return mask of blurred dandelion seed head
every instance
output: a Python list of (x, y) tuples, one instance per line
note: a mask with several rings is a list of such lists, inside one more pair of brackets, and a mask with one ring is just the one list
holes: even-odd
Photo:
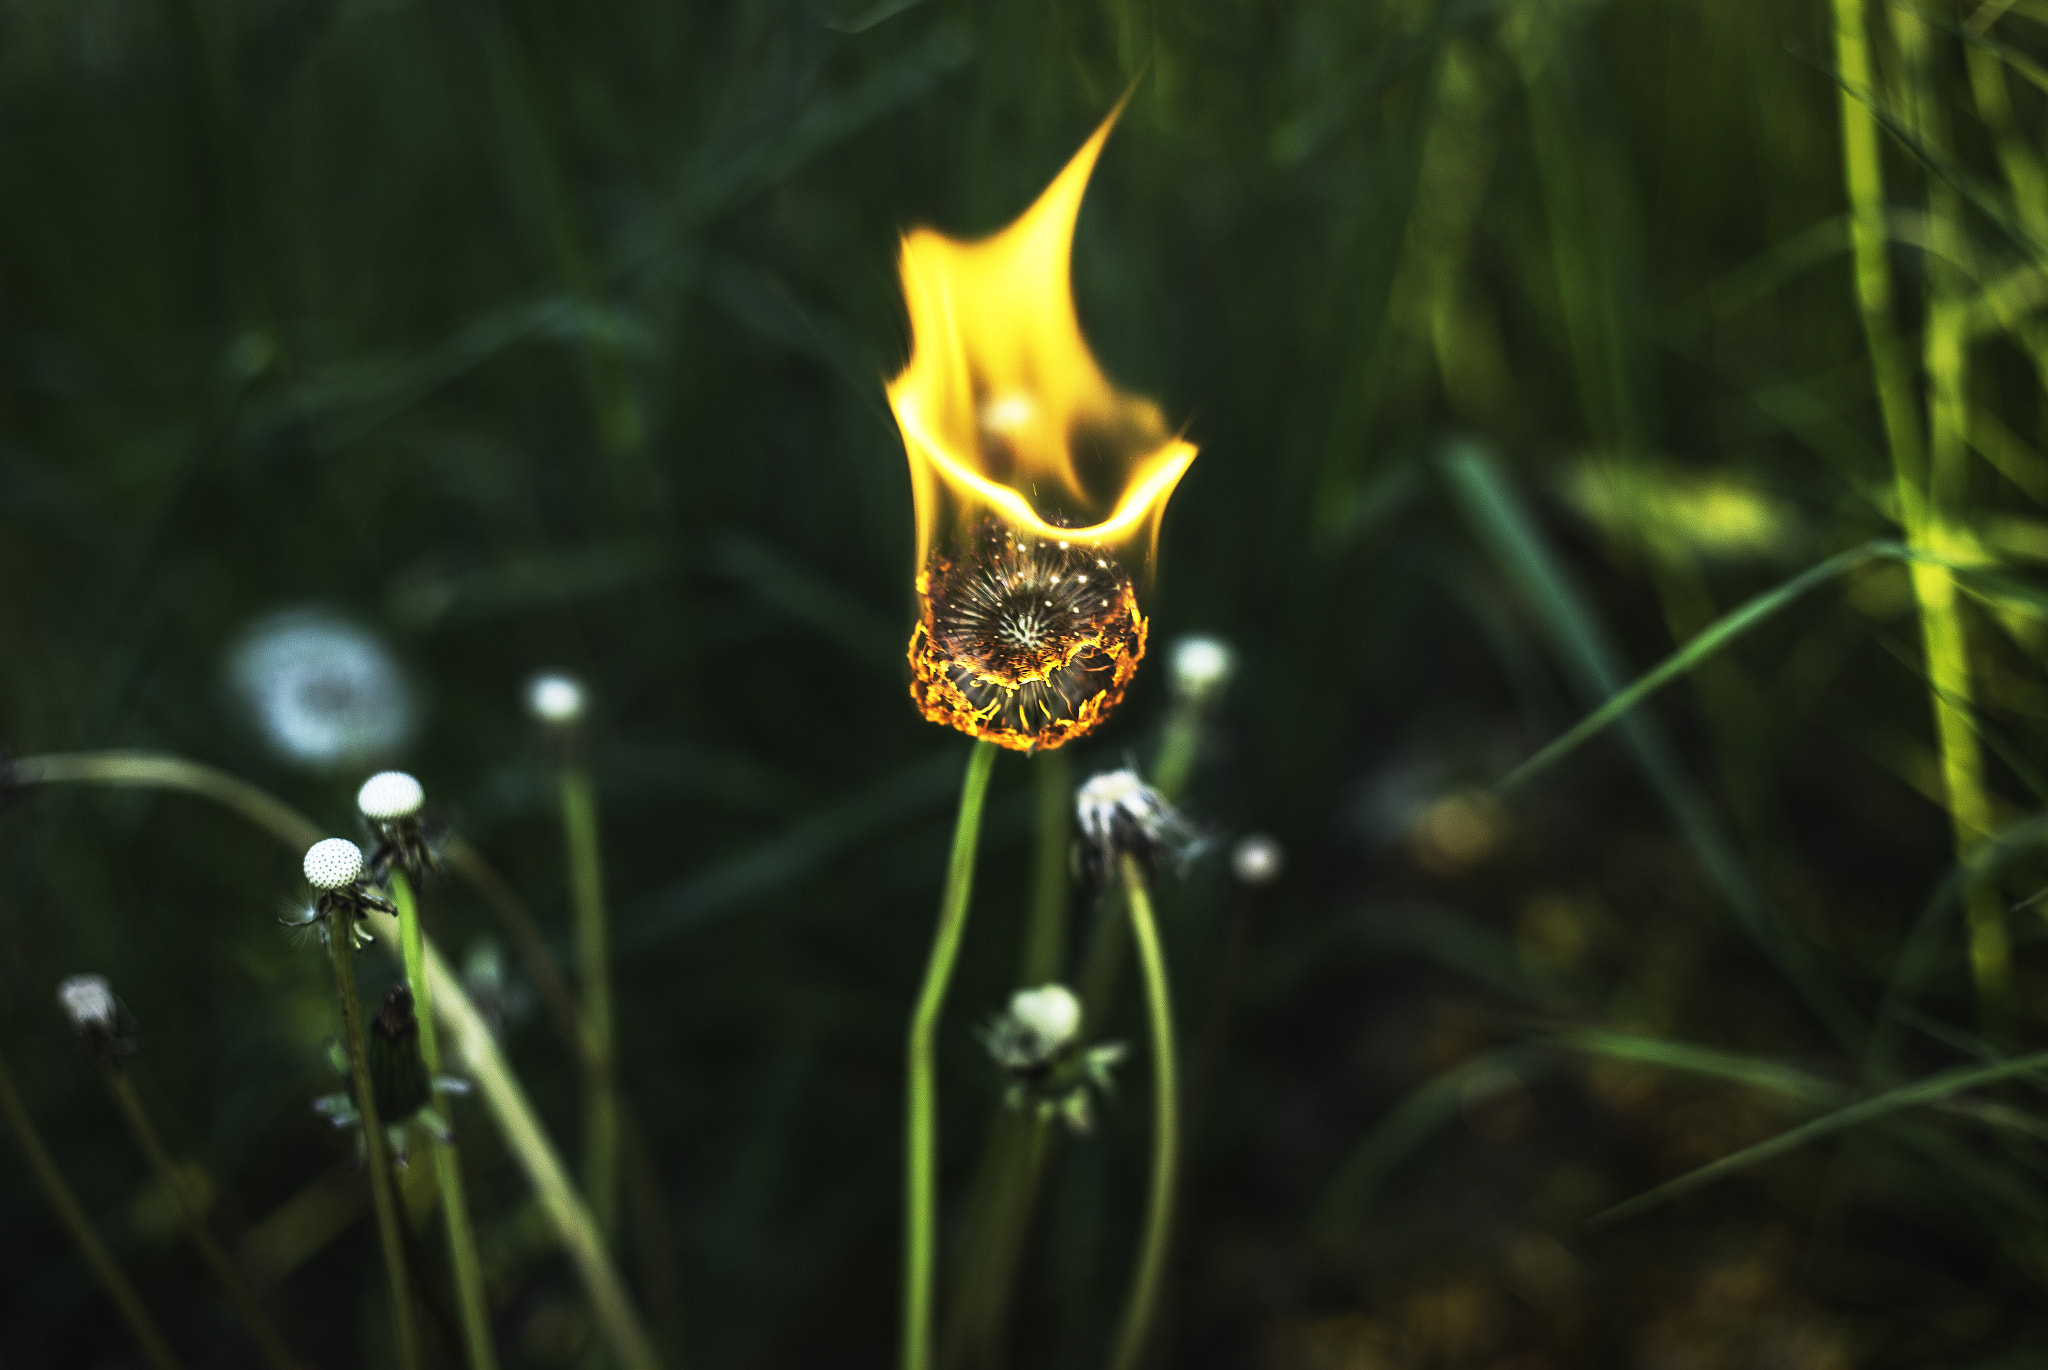
[(1228, 643), (1214, 636), (1196, 635), (1182, 638), (1176, 642), (1169, 663), (1169, 680), (1174, 696), (1183, 701), (1196, 704), (1206, 703), (1228, 685), (1235, 674), (1237, 663), (1236, 653)]
[(316, 890), (333, 891), (344, 889), (359, 879), (365, 869), (362, 851), (353, 842), (343, 838), (328, 838), (316, 843), (306, 851), (303, 863), (304, 877)]
[(86, 973), (67, 977), (58, 986), (57, 999), (73, 1027), (81, 1031), (113, 1031), (119, 1015), (118, 1003), (106, 978), (97, 974)]
[(1255, 833), (1244, 837), (1234, 847), (1231, 854), (1231, 869), (1237, 880), (1246, 885), (1255, 887), (1270, 884), (1279, 878), (1285, 867), (1285, 852), (1280, 843), (1269, 834)]
[(566, 673), (546, 672), (532, 678), (527, 685), (526, 700), (528, 710), (536, 719), (550, 726), (564, 726), (581, 721), (586, 705), (586, 692), (581, 682)]
[(994, 1058), (1007, 1069), (1026, 1069), (1042, 1065), (1063, 1050), (1075, 1039), (1081, 1027), (1082, 1011), (1078, 998), (1065, 985), (1052, 983), (1015, 992), (1005, 1013), (997, 1018), (989, 1033), (989, 1047)]
[(284, 759), (314, 769), (329, 769), (396, 752), (410, 739), (417, 719), (414, 701), (394, 657), (379, 637), (326, 609), (308, 608), (287, 611), (262, 619), (248, 629), (229, 654), (229, 678), (234, 691), (249, 710), (266, 741)]
[(416, 816), (424, 803), (424, 789), (415, 777), (403, 771), (385, 771), (372, 776), (359, 788), (357, 798), (358, 808), (365, 818), (375, 823), (388, 823)]
[(1164, 864), (1183, 865), (1198, 849), (1201, 839), (1191, 824), (1132, 769), (1125, 768), (1096, 775), (1080, 787), (1075, 799), (1083, 873), (1098, 887), (1113, 880), (1120, 856), (1134, 855), (1151, 873)]

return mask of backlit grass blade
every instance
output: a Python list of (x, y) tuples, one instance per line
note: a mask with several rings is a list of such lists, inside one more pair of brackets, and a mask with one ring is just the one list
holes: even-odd
[(1838, 1103), (1846, 1093), (1841, 1085), (1779, 1063), (1682, 1042), (1598, 1027), (1569, 1030), (1544, 1038), (1544, 1045), (1570, 1051), (1706, 1076), (1813, 1103)]
[(1903, 558), (1907, 553), (1900, 543), (1875, 539), (1830, 558), (1770, 590), (1761, 593), (1717, 620), (1656, 667), (1611, 697), (1593, 713), (1518, 766), (1499, 782), (1499, 789), (1512, 792), (1611, 725), (1652, 694), (1813, 589), (1871, 561)]

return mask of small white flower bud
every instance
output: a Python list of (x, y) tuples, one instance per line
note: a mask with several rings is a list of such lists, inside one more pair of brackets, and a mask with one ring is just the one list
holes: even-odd
[(360, 787), (357, 798), (359, 809), (365, 818), (374, 822), (392, 822), (416, 816), (424, 803), (423, 788), (418, 780), (410, 774), (399, 771), (385, 771), (372, 776)]
[(340, 890), (354, 883), (363, 873), (364, 859), (361, 850), (352, 842), (343, 838), (329, 838), (316, 843), (306, 851), (303, 866), (305, 877), (314, 888), (325, 891)]
[(1232, 851), (1231, 865), (1234, 875), (1243, 884), (1256, 887), (1272, 883), (1284, 872), (1285, 854), (1280, 843), (1269, 835), (1256, 832), (1241, 839)]
[(1045, 1055), (1054, 1054), (1073, 1039), (1080, 1029), (1082, 1014), (1081, 1004), (1072, 991), (1059, 983), (1050, 983), (1034, 989), (1020, 990), (1013, 995), (1009, 1007), (1009, 1015), (1018, 1025), (1036, 1036)]
[(1236, 653), (1227, 643), (1217, 637), (1198, 635), (1182, 638), (1176, 643), (1170, 659), (1169, 672), (1170, 684), (1176, 698), (1195, 703), (1205, 702), (1223, 689), (1236, 673)]
[(533, 677), (527, 688), (527, 705), (530, 712), (542, 722), (554, 726), (562, 726), (578, 722), (584, 713), (587, 698), (583, 685), (573, 677), (559, 672), (549, 672)]
[(82, 1032), (113, 1033), (117, 1027), (118, 1005), (105, 976), (87, 973), (70, 976), (59, 984), (57, 992), (58, 1002), (74, 1027)]

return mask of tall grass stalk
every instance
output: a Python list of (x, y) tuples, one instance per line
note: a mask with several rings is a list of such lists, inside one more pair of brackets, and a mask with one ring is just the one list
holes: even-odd
[[(588, 1294), (597, 1320), (627, 1370), (650, 1370), (660, 1362), (600, 1237), (589, 1209), (575, 1188), (489, 1028), (430, 938), (421, 937), (426, 972), (437, 991), (433, 1007), (515, 1160), (525, 1172)], [(277, 837), (297, 853), (321, 838), (323, 832), (295, 810), (258, 788), (209, 766), (160, 753), (114, 751), (30, 756), (15, 763), (13, 776), (20, 785), (75, 783), (176, 790), (215, 800)], [(373, 932), (387, 948), (402, 945), (402, 931), (392, 916), (374, 910), (368, 915)]]
[(616, 1237), (619, 1166), (619, 1120), (615, 1086), (614, 1035), (609, 970), (607, 922), (595, 795), (588, 769), (572, 756), (562, 762), (559, 779), (564, 838), (570, 877), (579, 976), (583, 997), (584, 1039), (591, 1055), (591, 1076), (586, 1089), (584, 1155), (585, 1187), (600, 1227), (608, 1241)]
[[(432, 1147), (446, 1235), (457, 1292), (467, 1362), (472, 1370), (495, 1370), (497, 1360), (491, 1337), (488, 1298), (468, 1207), (457, 1146), (452, 1137), (446, 1141), (435, 1139)], [(393, 870), (388, 886), (400, 920), (403, 959), (417, 1012), (421, 1052), (429, 1072), (433, 1104), (452, 1128), (452, 1118), (442, 1104), (438, 1081), (442, 1066), (438, 1029), (433, 1014), (435, 986), (426, 968), (423, 935), (416, 895), (405, 873)]]
[(368, 1064), (364, 1030), (353, 965), (353, 908), (338, 903), (326, 931), (340, 1008), (353, 1097), (359, 1114), (372, 1202), (389, 1290), (393, 1337), (400, 1370), (418, 1370), (421, 1364), (418, 1335), (401, 1231), (402, 1216), (394, 1199), (390, 1158)]
[(1154, 1142), (1151, 1180), (1141, 1242), (1129, 1292), (1108, 1363), (1111, 1370), (1134, 1370), (1141, 1360), (1156, 1311), (1170, 1243), (1179, 1154), (1178, 1072), (1169, 984), (1143, 865), (1127, 852), (1119, 863), (1123, 892), (1143, 974), (1154, 1058)]
[[(1871, 102), (1877, 99), (1864, 0), (1834, 0), (1834, 16), (1844, 163), (1856, 292), (1892, 462), (1896, 513), (1909, 548), (1947, 559), (1968, 548), (1950, 532), (1963, 494), (1968, 426), (1960, 305), (1941, 278), (1947, 268), (1936, 265), (1923, 358), (1932, 384), (1928, 440), (1923, 444), (1911, 357), (1894, 324), (1894, 289), (1888, 254), (1889, 231), (1880, 140)], [(1910, 573), (1918, 607), (1941, 770), (1958, 856), (1965, 859), (1996, 826), (1969, 709), (1973, 694), (1966, 635), (1952, 573), (1943, 567), (1915, 560)], [(2010, 1000), (2011, 955), (2003, 908), (1995, 890), (1975, 887), (1965, 894), (1970, 969), (1986, 1018), (2001, 1017)], [(1935, 233), (1956, 249), (1956, 206), (1936, 189)], [(1926, 137), (1936, 104), (1931, 97), (1915, 101), (1919, 135)], [(1917, 19), (1907, 19), (1902, 36), (1910, 59), (1924, 40)], [(1923, 78), (1925, 61), (1911, 61)]]
[(181, 1364), (119, 1264), (101, 1240), (86, 1213), (55, 1164), (16, 1091), (4, 1059), (0, 1057), (0, 1116), (4, 1116), (36, 1180), (108, 1295), (148, 1361), (159, 1370), (182, 1370)]
[(205, 1221), (203, 1206), (192, 1197), (167, 1151), (125, 1069), (117, 1062), (107, 1064), (103, 1071), (116, 1105), (160, 1184), (171, 1197), (183, 1221), (187, 1235), (198, 1250), (211, 1275), (231, 1303), (263, 1361), (275, 1370), (295, 1370), (297, 1363), (279, 1330), (260, 1306), (251, 1290)]
[(907, 1047), (905, 1241), (901, 1364), (904, 1370), (929, 1370), (932, 1358), (934, 1291), (937, 1239), (937, 1109), (935, 1044), (939, 1017), (963, 937), (970, 901), (982, 813), (997, 747), (985, 739), (975, 741), (964, 775), (948, 869), (926, 971), (912, 1018)]

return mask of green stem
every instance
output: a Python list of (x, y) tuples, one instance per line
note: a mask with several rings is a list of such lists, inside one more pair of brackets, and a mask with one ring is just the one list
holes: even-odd
[(1155, 1108), (1153, 1170), (1144, 1229), (1133, 1280), (1109, 1363), (1111, 1370), (1134, 1370), (1140, 1361), (1155, 1313), (1169, 1246), (1178, 1161), (1178, 1082), (1169, 984), (1143, 869), (1135, 857), (1125, 854), (1120, 862), (1124, 893), (1145, 982), (1154, 1055)]
[(585, 1037), (592, 1055), (592, 1075), (586, 1093), (584, 1169), (585, 1187), (600, 1226), (608, 1241), (616, 1235), (619, 1137), (617, 1106), (611, 1083), (613, 1078), (614, 1035), (608, 965), (608, 936), (595, 798), (587, 770), (572, 761), (563, 766), (560, 777), (562, 817), (570, 877), (579, 973), (582, 988)]
[[(595, 1223), (567, 1176), (533, 1109), (481, 1015), (428, 937), (422, 939), (425, 963), (436, 990), (435, 1013), (453, 1036), (453, 1049), (470, 1074), (514, 1158), (524, 1170), (589, 1295), (595, 1315), (628, 1370), (652, 1370), (659, 1362), (596, 1231)], [(31, 756), (14, 764), (17, 784), (82, 783), (179, 790), (219, 801), (270, 832), (297, 853), (324, 835), (312, 822), (272, 796), (214, 768), (166, 754), (116, 751)], [(400, 945), (401, 933), (394, 917), (373, 911), (368, 918), (375, 934), (387, 947)]]
[(0, 1114), (4, 1116), (45, 1195), (116, 1306), (124, 1322), (149, 1361), (160, 1370), (181, 1370), (180, 1362), (115, 1259), (101, 1241), (85, 1211), (56, 1166), (13, 1086), (4, 1059), (0, 1059)]
[(1202, 744), (1206, 711), (1201, 703), (1188, 699), (1175, 699), (1163, 725), (1160, 746), (1152, 769), (1151, 784), (1169, 800), (1177, 800), (1192, 777)]
[(1070, 761), (1064, 749), (1037, 754), (1031, 762), (1037, 781), (1037, 845), (1031, 902), (1020, 966), (1019, 987), (1034, 987), (1060, 978), (1066, 954), (1068, 892), (1073, 799)]
[(937, 1141), (935, 1036), (940, 1012), (964, 933), (985, 796), (996, 752), (995, 745), (982, 738), (974, 744), (964, 776), (948, 872), (926, 973), (914, 1012), (907, 1044), (906, 1207), (902, 1370), (929, 1370), (931, 1362), (934, 1275), (937, 1239), (936, 1184)]
[[(487, 1293), (464, 1188), (459, 1153), (452, 1139), (444, 1143), (436, 1138), (432, 1146), (450, 1256), (457, 1290), (467, 1361), (472, 1370), (495, 1370), (497, 1361), (491, 1337)], [(422, 1054), (429, 1072), (431, 1096), (436, 1110), (452, 1129), (452, 1117), (442, 1105), (438, 1079), (443, 1070), (437, 1028), (433, 1015), (434, 985), (427, 970), (421, 921), (412, 885), (403, 872), (393, 870), (387, 886), (399, 913), (402, 949), (407, 979), (413, 991)]]
[(401, 1219), (392, 1196), (389, 1155), (368, 1067), (365, 1041), (352, 960), (352, 925), (355, 913), (347, 904), (338, 901), (326, 930), (343, 1022), (343, 1037), (368, 1166), (370, 1188), (389, 1285), (394, 1338), (400, 1370), (420, 1370), (420, 1352), (399, 1224)]
[(185, 1222), (187, 1233), (244, 1325), (263, 1360), (275, 1370), (294, 1370), (297, 1364), (289, 1348), (205, 1222), (201, 1205), (189, 1194), (127, 1074), (118, 1064), (109, 1064), (104, 1072), (111, 1092), (147, 1162), (176, 1205)]

